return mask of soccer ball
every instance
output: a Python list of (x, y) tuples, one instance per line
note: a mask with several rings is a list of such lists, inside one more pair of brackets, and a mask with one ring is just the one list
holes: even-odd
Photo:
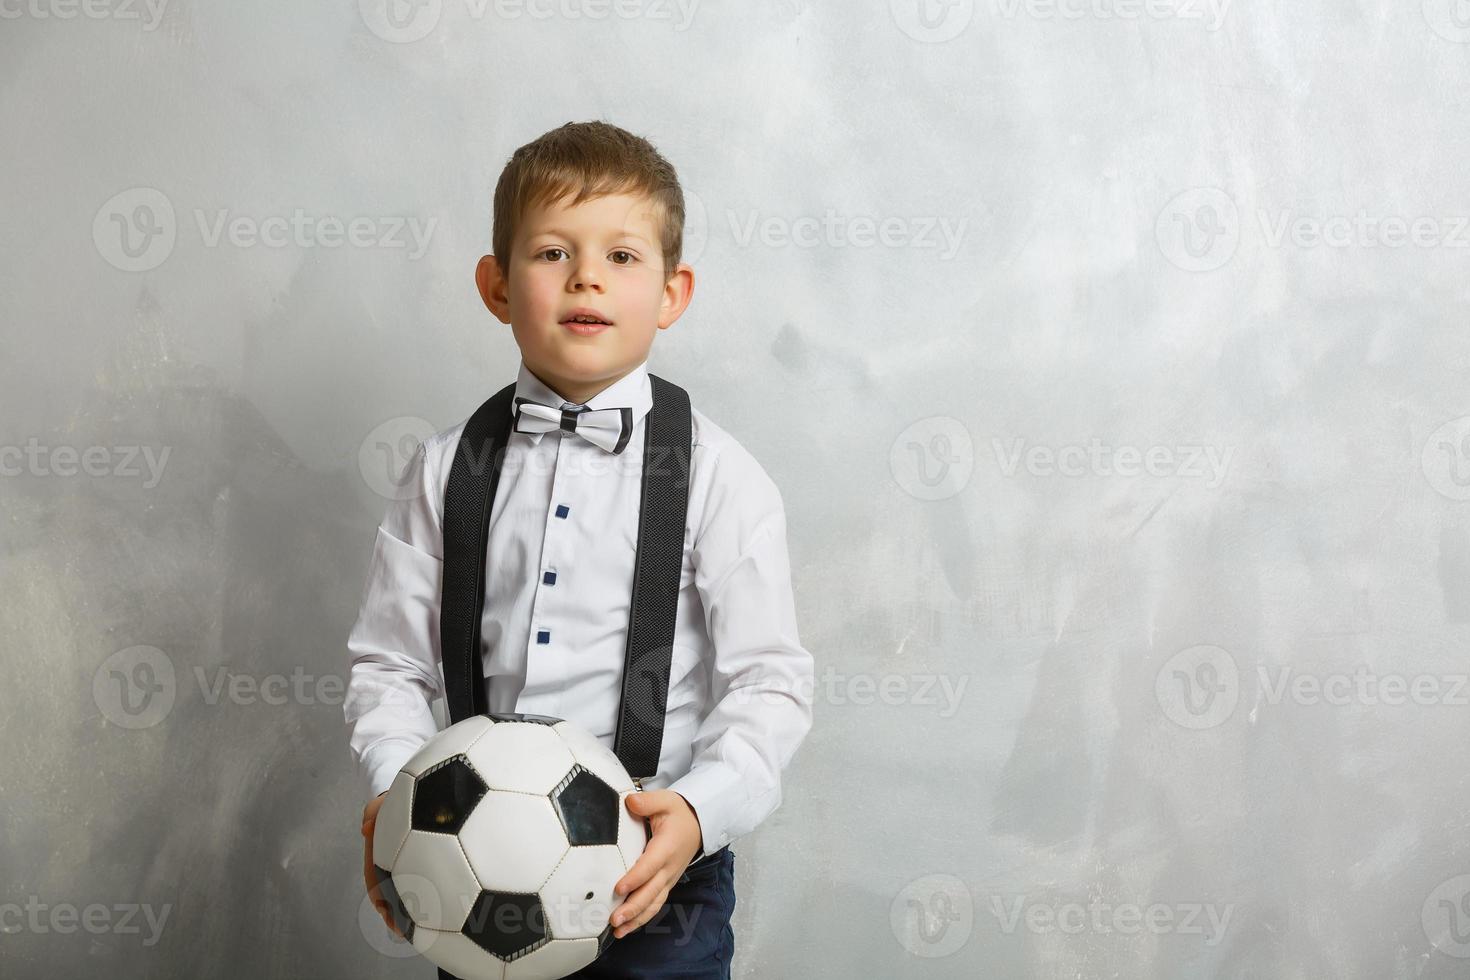
[(610, 916), (623, 899), (612, 888), (641, 855), (648, 839), (645, 821), (628, 812), (625, 799), (636, 787), (616, 755), (583, 729), (564, 720), (530, 714), (493, 714), (464, 719), (431, 737), (397, 774), (377, 815), (373, 843), (374, 871), (400, 931), (425, 958), (463, 980), (550, 980), (571, 974), (597, 959), (612, 939)]

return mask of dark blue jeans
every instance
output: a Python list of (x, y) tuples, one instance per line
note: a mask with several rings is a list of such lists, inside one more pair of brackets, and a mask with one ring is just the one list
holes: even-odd
[[(672, 888), (661, 910), (640, 928), (620, 939), (613, 938), (601, 957), (590, 965), (568, 976), (567, 980), (730, 980), (734, 941), (731, 920), (735, 906), (734, 855), (729, 845), (692, 863)], [(440, 969), (439, 980), (455, 980), (452, 975)]]

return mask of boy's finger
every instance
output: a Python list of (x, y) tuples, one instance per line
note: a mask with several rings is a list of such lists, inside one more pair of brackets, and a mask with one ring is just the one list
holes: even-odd
[[(667, 897), (667, 889), (659, 889), (652, 892), (652, 896), (641, 908), (636, 914), (627, 916), (620, 925), (615, 926), (614, 936), (620, 938), (640, 928), (654, 917), (662, 907)], [(621, 907), (615, 915), (624, 914)], [(654, 888), (651, 883), (649, 889)]]
[(639, 927), (643, 909), (638, 909), (636, 916), (625, 912), (621, 906), (614, 915), (611, 921), (614, 930), (613, 934), (615, 938), (622, 938)]
[(670, 809), (673, 797), (677, 795), (673, 791), (665, 790), (644, 790), (635, 794), (631, 794), (626, 798), (630, 802), (636, 800), (650, 815)]
[(646, 886), (631, 895), (612, 914), (610, 922), (614, 927), (616, 935), (620, 936), (627, 930), (622, 928), (642, 912), (646, 903), (651, 899), (653, 893), (651, 887)]
[[(652, 916), (648, 906), (654, 905), (653, 912), (657, 911), (656, 902), (661, 904), (661, 896), (666, 890), (662, 875), (656, 875), (645, 884), (633, 893), (614, 911), (610, 921), (616, 927), (630, 923), (642, 916)], [(631, 925), (625, 932), (637, 927)]]
[(401, 938), (405, 938), (398, 928), (391, 910), (386, 902), (375, 902), (375, 906), (389, 931)]
[(670, 845), (663, 844), (656, 835), (649, 842), (642, 853), (625, 875), (615, 885), (615, 893), (621, 895), (633, 892), (660, 871), (665, 869), (668, 862)]
[(628, 896), (644, 884), (651, 870), (640, 858), (626, 874), (615, 883), (614, 894), (621, 896)]

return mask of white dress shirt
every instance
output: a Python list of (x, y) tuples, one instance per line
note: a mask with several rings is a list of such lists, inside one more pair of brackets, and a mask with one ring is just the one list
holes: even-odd
[[(705, 855), (752, 830), (780, 805), (780, 774), (812, 726), (813, 658), (799, 641), (792, 590), (782, 497), (765, 470), (735, 439), (694, 408), (691, 480), (665, 726), (657, 774), (642, 781), (644, 788), (677, 790), (697, 813)], [(639, 519), (644, 439), (652, 395), (646, 362), (586, 402), (590, 409), (631, 405), (635, 429), (623, 453), (615, 455), (574, 432), (510, 433), (490, 520), (481, 642), (490, 711), (544, 714), (573, 721), (612, 748), (621, 693)], [(402, 499), (393, 500), (379, 528), (357, 620), (348, 639), (351, 664), (344, 715), (351, 728), (349, 743), (370, 798), (383, 791), (415, 750), (438, 730), (430, 702), (444, 695), (439, 626), (444, 490), (465, 420), (423, 441), (404, 471)], [(555, 407), (572, 407), (520, 363), (515, 394)]]

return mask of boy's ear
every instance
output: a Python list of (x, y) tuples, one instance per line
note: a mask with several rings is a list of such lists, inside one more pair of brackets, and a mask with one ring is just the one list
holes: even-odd
[(507, 283), (495, 255), (484, 255), (479, 259), (475, 272), (475, 279), (478, 290), (486, 307), (503, 323), (510, 323), (508, 297), (506, 288)]
[(661, 329), (666, 329), (679, 319), (689, 304), (694, 288), (694, 271), (688, 263), (680, 263), (665, 284), (656, 325)]

